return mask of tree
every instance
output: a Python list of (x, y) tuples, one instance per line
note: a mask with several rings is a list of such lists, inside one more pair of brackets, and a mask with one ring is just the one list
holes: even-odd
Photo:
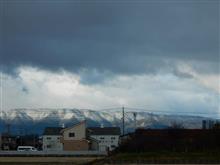
[(220, 129), (220, 122), (216, 122), (213, 127), (213, 129)]
[(184, 129), (184, 127), (183, 123), (179, 123), (175, 121), (173, 122), (172, 122), (169, 128), (170, 129)]

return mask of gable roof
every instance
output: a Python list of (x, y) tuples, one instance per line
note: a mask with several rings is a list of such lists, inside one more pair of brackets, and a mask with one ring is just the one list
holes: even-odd
[(85, 124), (86, 124), (86, 121), (84, 120), (78, 123), (73, 125), (73, 126), (62, 129), (61, 131), (63, 134), (63, 132), (73, 128), (80, 125)]
[(44, 130), (43, 136), (44, 135), (61, 135), (61, 130), (64, 128), (58, 127), (46, 127)]
[(103, 127), (105, 128), (97, 127), (90, 127), (88, 128), (87, 129), (87, 133), (90, 135), (119, 135), (121, 134), (120, 129), (119, 127)]

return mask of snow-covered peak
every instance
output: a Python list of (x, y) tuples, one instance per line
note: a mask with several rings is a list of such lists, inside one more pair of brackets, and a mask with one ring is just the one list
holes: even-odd
[[(51, 126), (58, 126), (58, 124), (62, 124), (69, 123), (69, 124), (86, 119), (90, 127), (92, 124), (96, 126), (104, 125), (105, 126), (121, 126), (122, 120), (122, 111), (115, 111), (113, 112), (108, 110), (96, 111), (86, 109), (82, 110), (78, 109), (13, 109), (11, 110), (2, 112), (1, 118), (0, 118), (3, 123), (8, 122), (12, 123), (15, 127), (22, 124), (22, 128), (27, 126), (32, 127), (39, 128), (43, 129), (44, 127)], [(202, 117), (192, 116), (169, 115), (161, 114), (154, 114), (146, 112), (136, 112), (136, 119), (137, 127), (157, 128), (161, 128), (169, 126), (174, 122), (178, 122), (182, 124), (187, 128), (201, 128), (202, 124), (202, 120), (207, 119)], [(126, 129), (134, 129), (135, 124), (133, 112), (126, 111), (125, 116)]]

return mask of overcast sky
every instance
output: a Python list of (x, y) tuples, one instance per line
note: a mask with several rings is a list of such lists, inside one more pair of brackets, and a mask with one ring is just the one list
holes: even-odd
[(220, 113), (220, 66), (219, 43), (219, 0), (213, 0), (139, 0), (135, 1), (131, 0), (47, 0), (10, 0), (6, 1), (0, 0), (0, 28), (1, 32), (0, 55), (0, 63), (3, 76), (3, 99), (2, 103), (3, 109), (20, 108), (83, 108), (98, 109), (109, 107), (121, 106), (157, 109), (176, 112), (187, 111), (198, 113)]

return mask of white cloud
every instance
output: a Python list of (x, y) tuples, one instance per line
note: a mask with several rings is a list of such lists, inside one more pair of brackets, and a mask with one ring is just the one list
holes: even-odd
[[(216, 92), (220, 94), (220, 75), (218, 74), (208, 73), (210, 74), (206, 73), (200, 73), (194, 69), (193, 68), (190, 64), (184, 63), (178, 63), (177, 65), (179, 70), (183, 73), (186, 73), (194, 77), (198, 82), (199, 83), (204, 86), (205, 86), (210, 89), (215, 91)], [(220, 68), (219, 69), (220, 71)]]
[(118, 107), (123, 105), (129, 107), (135, 107), (149, 109), (154, 109), (177, 112), (181, 112), (212, 113), (217, 113), (220, 111), (219, 106), (219, 93), (206, 87), (213, 84), (216, 80), (199, 75), (194, 79), (185, 78), (180, 78), (172, 74), (154, 75), (124, 76), (116, 76), (113, 78), (100, 84), (85, 85), (80, 82), (80, 75), (75, 74), (64, 71), (56, 72), (50, 72), (48, 71), (30, 67), (21, 67), (17, 69), (18, 74), (17, 78), (4, 74), (3, 95), (3, 105), (4, 109), (19, 108), (80, 108), (101, 109), (104, 107)]

